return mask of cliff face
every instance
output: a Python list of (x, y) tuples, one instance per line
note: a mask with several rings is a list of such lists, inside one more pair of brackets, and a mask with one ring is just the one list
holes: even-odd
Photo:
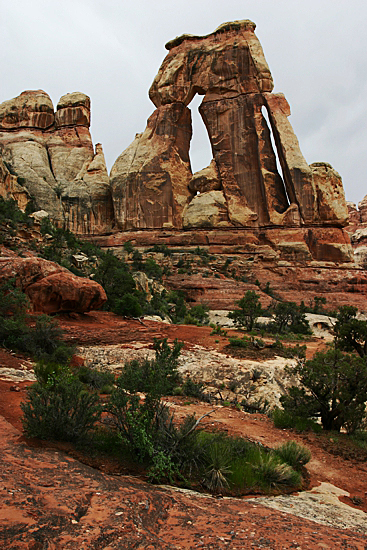
[(19, 96), (0, 105), (0, 149), (6, 165), (26, 193), (32, 196), (38, 208), (47, 211), (56, 224), (82, 234), (90, 234), (108, 232), (113, 228), (113, 210), (108, 175), (101, 146), (97, 144), (95, 152), (89, 131), (90, 119), (90, 101), (88, 96), (77, 92), (65, 95), (60, 99), (55, 112), (50, 98), (44, 91), (25, 91)]

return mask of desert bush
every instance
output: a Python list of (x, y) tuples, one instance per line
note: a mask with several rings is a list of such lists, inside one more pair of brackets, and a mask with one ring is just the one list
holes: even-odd
[(324, 430), (334, 430), (339, 432), (342, 427), (347, 427), (351, 432), (357, 429), (359, 425), (363, 420), (365, 413), (367, 397), (367, 365), (365, 360), (357, 356), (343, 353), (337, 349), (332, 349), (323, 353), (317, 353), (311, 361), (298, 361), (297, 365), (290, 371), (293, 375), (297, 377), (300, 385), (288, 388), (287, 394), (281, 397), (281, 402), (284, 409), (296, 415), (307, 418), (320, 417)]
[(132, 392), (148, 392), (153, 395), (158, 396), (166, 395), (173, 391), (174, 388), (179, 385), (181, 378), (178, 372), (178, 361), (183, 344), (175, 340), (171, 348), (167, 342), (167, 339), (159, 340), (155, 339), (153, 345), (155, 352), (155, 360), (150, 360), (146, 359), (141, 362), (134, 360), (125, 364), (123, 371), (117, 381), (118, 386)]
[(197, 304), (189, 309), (188, 313), (184, 316), (184, 324), (191, 324), (199, 326), (209, 324), (209, 314), (208, 316), (209, 307), (203, 304)]
[(18, 349), (29, 353), (37, 359), (46, 361), (53, 363), (67, 364), (70, 360), (74, 352), (74, 348), (68, 345), (62, 340), (63, 332), (56, 320), (44, 314), (37, 317), (35, 327), (27, 329), (18, 342)]
[(277, 408), (272, 411), (272, 417), (275, 427), (282, 429), (293, 429), (300, 433), (307, 431), (312, 431), (316, 433), (320, 433), (323, 427), (311, 418), (306, 417), (302, 417), (287, 410)]
[(181, 387), (182, 389), (182, 394), (189, 397), (194, 397), (200, 399), (203, 397), (203, 393), (204, 387), (202, 383), (197, 382), (193, 381), (190, 377), (186, 377), (185, 381), (184, 382)]
[(294, 470), (291, 466), (281, 461), (275, 454), (269, 453), (267, 454), (259, 453), (259, 461), (252, 466), (259, 477), (259, 483), (265, 488), (277, 488), (280, 486), (299, 486), (301, 482), (301, 477), (299, 473)]
[(262, 309), (261, 304), (259, 300), (259, 296), (253, 291), (250, 290), (235, 304), (239, 306), (239, 308), (232, 311), (227, 316), (232, 319), (237, 326), (244, 328), (249, 331), (251, 331), (257, 319), (262, 313)]
[(290, 465), (293, 469), (298, 470), (304, 466), (310, 461), (311, 457), (311, 453), (309, 449), (304, 446), (299, 444), (294, 441), (289, 441), (277, 447), (275, 450), (276, 455), (280, 457), (284, 462)]
[(245, 348), (245, 349), (249, 347), (251, 342), (250, 341), (248, 337), (239, 338), (233, 337), (235, 338), (229, 338), (229, 342), (231, 346)]
[(51, 371), (46, 375), (44, 368), (42, 375), (38, 372), (38, 381), (27, 390), (27, 401), (20, 404), (23, 412), (22, 420), (24, 429), (28, 436), (42, 439), (78, 442), (86, 437), (99, 419), (101, 411), (98, 396), (85, 390), (83, 384), (67, 370), (63, 369)]
[(82, 366), (77, 369), (75, 374), (82, 383), (86, 385), (92, 389), (100, 390), (107, 387), (113, 386), (115, 379), (114, 374), (108, 371), (104, 371), (88, 367), (89, 366)]
[(358, 309), (353, 306), (341, 306), (336, 316), (336, 321), (334, 326), (335, 342), (338, 348), (345, 351), (356, 351), (360, 357), (367, 357), (367, 321), (358, 319), (357, 318)]
[(275, 331), (281, 333), (288, 332), (292, 332), (296, 334), (311, 334), (310, 326), (305, 316), (305, 314), (297, 304), (293, 302), (279, 302), (275, 305), (274, 312), (275, 317), (274, 320), (270, 325), (274, 326)]
[(114, 313), (122, 316), (133, 317), (139, 317), (143, 315), (143, 309), (139, 301), (138, 297), (130, 293), (128, 293), (119, 298), (116, 298), (113, 308)]
[(229, 442), (224, 439), (222, 441), (218, 440), (215, 441), (205, 449), (205, 462), (206, 462), (204, 474), (204, 484), (212, 493), (221, 492), (229, 488), (228, 476), (232, 473), (231, 465), (232, 457), (231, 448)]
[(16, 201), (12, 199), (5, 199), (2, 197), (0, 197), (0, 224), (6, 223), (12, 227), (12, 228), (16, 228), (18, 224), (25, 223), (32, 226), (33, 222), (32, 218), (29, 218), (28, 215), (20, 210)]

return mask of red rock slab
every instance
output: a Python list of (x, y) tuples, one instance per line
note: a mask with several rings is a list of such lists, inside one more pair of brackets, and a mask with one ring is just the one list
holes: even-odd
[(15, 549), (118, 549), (189, 549), (193, 548), (216, 549), (229, 548), (233, 549), (256, 548), (280, 549), (289, 548), (349, 548), (362, 549), (366, 547), (366, 537), (348, 530), (342, 531), (257, 505), (255, 500), (223, 499), (151, 485), (132, 477), (107, 475), (85, 465), (59, 451), (30, 447), (21, 437), (18, 431), (0, 417), (0, 496), (1, 500), (0, 519), (0, 547)]

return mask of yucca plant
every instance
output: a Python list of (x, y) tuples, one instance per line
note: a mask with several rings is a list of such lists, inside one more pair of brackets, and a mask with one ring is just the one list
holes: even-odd
[(276, 488), (281, 485), (296, 486), (300, 484), (301, 478), (300, 474), (294, 470), (290, 465), (281, 462), (277, 456), (271, 453), (263, 454), (264, 453), (259, 453), (258, 463), (253, 465), (255, 471), (259, 478), (259, 482), (260, 484), (270, 488)]
[(281, 445), (275, 449), (275, 453), (280, 457), (282, 461), (286, 463), (296, 470), (300, 469), (311, 460), (311, 451), (306, 447), (293, 441), (289, 441)]
[(228, 476), (232, 473), (231, 466), (231, 458), (232, 460), (230, 449), (225, 441), (215, 441), (209, 445), (206, 451), (205, 456), (207, 464), (204, 475), (204, 485), (212, 492), (220, 492), (229, 488)]

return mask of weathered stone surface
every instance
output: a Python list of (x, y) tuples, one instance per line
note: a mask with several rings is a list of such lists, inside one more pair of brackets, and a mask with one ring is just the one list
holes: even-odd
[(0, 131), (0, 145), (3, 145), (3, 158), (11, 167), (13, 172), (17, 175), (22, 184), (34, 199), (38, 208), (46, 210), (57, 225), (62, 225), (63, 221), (63, 212), (61, 204), (56, 192), (57, 182), (52, 172), (47, 151), (47, 135), (40, 129), (24, 128), (17, 131), (9, 132)]
[[(55, 118), (51, 100), (45, 92), (39, 91), (34, 92), (30, 91), (0, 105), (0, 111), (3, 115), (3, 122), (0, 126), (0, 145), (3, 149), (3, 156), (29, 193), (34, 197), (37, 207), (48, 212), (52, 220), (58, 225), (83, 234), (105, 233), (111, 230), (114, 224), (114, 214), (107, 170), (101, 145), (97, 144), (95, 154), (89, 130), (90, 116), (90, 98), (79, 92), (67, 94), (60, 99)], [(51, 113), (52, 118), (44, 118)], [(16, 113), (11, 118), (10, 113)]]
[(193, 174), (192, 178), (189, 184), (189, 189), (194, 193), (204, 193), (204, 192), (221, 190), (222, 188), (220, 177), (215, 160), (213, 159), (209, 166)]
[(30, 196), (26, 189), (22, 186), (18, 184), (17, 177), (11, 174), (10, 173), (0, 155), (0, 195), (3, 199), (7, 200), (11, 199), (16, 201), (20, 209), (24, 211), (29, 200)]
[(367, 194), (358, 204), (358, 209), (360, 213), (361, 222), (363, 223), (367, 223)]
[(182, 227), (182, 214), (185, 206), (192, 195), (188, 187), (192, 175), (188, 153), (191, 136), (191, 113), (183, 104), (176, 103), (163, 106), (156, 110), (148, 120), (146, 129), (142, 134), (138, 134), (132, 144), (117, 159), (111, 170), (111, 185), (116, 221), (120, 229)]
[(266, 226), (274, 217), (273, 223), (280, 223), (281, 219), (289, 204), (285, 192), (283, 183), (277, 171), (276, 160), (271, 144), (269, 130), (261, 111), (263, 100), (260, 94), (245, 94), (232, 99), (224, 99), (208, 102), (203, 102), (200, 108), (200, 112), (206, 125), (228, 205), (229, 217), (234, 225), (250, 226), (254, 223)]
[(0, 106), (0, 130), (23, 128), (34, 128), (45, 129), (51, 127), (54, 123), (54, 112), (52, 102), (48, 94), (41, 90), (34, 91), (24, 91), (16, 98), (3, 102)]
[(298, 140), (288, 119), (290, 112), (289, 105), (283, 94), (278, 94), (264, 93), (263, 95), (266, 101), (270, 121), (284, 177), (284, 181), (290, 201), (298, 205), (304, 223), (313, 223), (316, 213), (316, 197), (315, 188), (313, 183), (311, 170), (303, 156), (300, 149)]
[(1, 255), (0, 260), (0, 285), (10, 279), (15, 278), (17, 287), (27, 294), (31, 302), (34, 311), (49, 314), (64, 311), (86, 312), (101, 307), (107, 299), (104, 289), (97, 283), (89, 279), (75, 276), (66, 269), (52, 262), (40, 258), (32, 257), (23, 258), (12, 255), (7, 256)]
[(260, 44), (254, 32), (256, 26), (252, 21), (245, 20), (226, 23), (222, 25), (215, 31), (206, 36), (183, 35), (167, 43), (166, 47), (169, 51), (158, 72), (149, 91), (149, 95), (156, 107), (169, 103), (181, 102), (188, 105), (196, 93), (202, 95), (206, 94), (205, 100), (210, 101), (225, 97), (234, 97), (246, 93), (255, 93), (261, 91), (271, 91), (273, 87), (272, 77)]
[(349, 224), (360, 224), (361, 222), (361, 216), (359, 211), (358, 211), (355, 203), (346, 200), (346, 204), (348, 209), (348, 218)]
[(224, 195), (222, 191), (209, 191), (195, 196), (185, 209), (183, 215), (183, 226), (186, 228), (204, 228), (230, 226), (226, 202)]
[(67, 126), (86, 126), (88, 129), (90, 125), (90, 98), (85, 94), (78, 92), (72, 92), (61, 97), (57, 105), (57, 111), (55, 117), (55, 122), (58, 127)]
[(348, 208), (345, 199), (344, 191), (341, 177), (332, 167), (329, 163), (318, 162), (310, 165), (312, 173), (312, 177), (316, 193), (317, 200), (318, 218), (322, 222), (328, 221), (335, 224), (346, 225), (348, 222)]

